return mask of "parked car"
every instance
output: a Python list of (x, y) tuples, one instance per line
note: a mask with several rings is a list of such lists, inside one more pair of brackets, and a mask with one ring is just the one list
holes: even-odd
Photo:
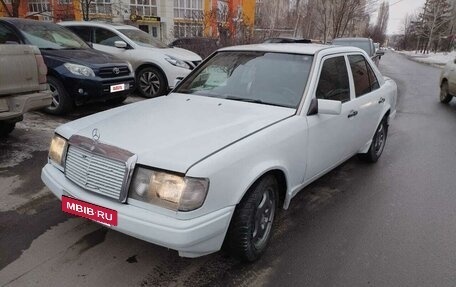
[(396, 113), (397, 86), (393, 80), (383, 77), (366, 53), (357, 48), (293, 44), (286, 45), (261, 44), (221, 49), (201, 64), (167, 96), (132, 104), (90, 116), (58, 127), (51, 143), (48, 164), (42, 169), (42, 180), (61, 201), (64, 211), (97, 221), (119, 231), (156, 244), (178, 250), (181, 256), (196, 257), (217, 251), (224, 245), (232, 255), (246, 261), (255, 261), (266, 250), (279, 206), (287, 209), (292, 198), (304, 187), (357, 153), (366, 161), (376, 162), (382, 154), (386, 141), (389, 123)]
[(449, 103), (456, 94), (456, 58), (452, 61), (448, 62), (444, 68), (441, 73), (440, 82), (440, 90), (441, 88), (440, 97), (440, 101), (443, 103)]
[(136, 74), (136, 81), (138, 85), (138, 90), (142, 96), (150, 98), (160, 96), (164, 94), (170, 89), (174, 88), (174, 83), (188, 75), (190, 71), (196, 67), (201, 61), (201, 57), (190, 51), (179, 48), (171, 48), (159, 41), (153, 38), (147, 33), (135, 27), (127, 25), (119, 24), (96, 22), (62, 22), (60, 24), (70, 29), (77, 34), (87, 42), (92, 42), (95, 49), (112, 54), (121, 59), (129, 61), (132, 65)]
[(207, 57), (219, 48), (218, 40), (213, 38), (205, 37), (185, 37), (183, 38), (179, 38), (170, 43), (168, 47), (176, 47), (186, 49), (196, 53), (204, 59)]
[(379, 63), (379, 61), (384, 54), (384, 51), (379, 51), (381, 50), (376, 49), (375, 44), (372, 39), (368, 38), (337, 38), (332, 41), (333, 46), (334, 45), (351, 46), (360, 48), (360, 49), (364, 50), (375, 63), (377, 66)]
[(312, 43), (312, 40), (301, 38), (283, 37), (277, 37), (275, 38), (269, 38), (263, 41), (265, 42), (262, 43), (305, 43), (307, 44)]
[(0, 137), (4, 137), (14, 130), (15, 124), (23, 119), (23, 114), (29, 111), (43, 108), (49, 106), (52, 101), (52, 95), (46, 82), (46, 77), (47, 69), (42, 57), (38, 48), (33, 46), (13, 44), (6, 44), (15, 42), (14, 34), (0, 24)]
[(6, 29), (12, 33), (13, 42), (34, 45), (40, 49), (48, 69), (47, 80), (53, 95), (52, 105), (44, 109), (50, 114), (65, 114), (72, 110), (75, 105), (81, 105), (89, 102), (106, 101), (117, 103), (122, 103), (134, 88), (135, 82), (131, 65), (127, 62), (116, 58), (108, 54), (97, 51), (91, 48), (81, 39), (69, 30), (53, 23), (27, 19), (11, 18), (0, 18), (0, 28)]

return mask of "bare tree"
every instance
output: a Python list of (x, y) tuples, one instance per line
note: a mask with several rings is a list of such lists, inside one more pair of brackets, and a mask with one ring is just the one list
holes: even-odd
[(0, 3), (5, 11), (9, 17), (19, 17), (19, 12), (20, 0), (11, 0), (11, 8), (10, 10), (5, 1), (6, 0), (0, 0)]

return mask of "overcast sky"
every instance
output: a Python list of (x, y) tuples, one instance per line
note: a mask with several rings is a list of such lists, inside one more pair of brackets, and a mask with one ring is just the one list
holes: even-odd
[[(388, 0), (390, 4), (390, 11), (388, 27), (387, 34), (393, 34), (402, 33), (403, 20), (407, 14), (411, 14), (417, 11), (424, 6), (425, 0)], [(372, 17), (374, 22), (376, 20), (376, 14)]]

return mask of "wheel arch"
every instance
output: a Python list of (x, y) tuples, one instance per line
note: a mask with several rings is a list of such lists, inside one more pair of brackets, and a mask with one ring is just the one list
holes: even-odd
[(287, 202), (288, 190), (289, 189), (286, 170), (282, 167), (274, 166), (276, 167), (271, 167), (258, 174), (258, 176), (253, 179), (244, 191), (236, 204), (239, 204), (252, 187), (256, 184), (263, 178), (266, 176), (271, 175), (275, 177), (279, 185), (279, 202), (285, 210), (285, 202)]

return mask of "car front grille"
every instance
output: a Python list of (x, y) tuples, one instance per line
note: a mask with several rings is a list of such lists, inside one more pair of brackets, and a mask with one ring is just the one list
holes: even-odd
[(117, 199), (119, 200), (126, 172), (126, 163), (104, 157), (70, 145), (69, 147), (65, 164), (65, 174), (67, 178), (84, 189), (89, 191), (95, 193)]
[(130, 71), (128, 67), (126, 66), (114, 66), (112, 67), (108, 67), (100, 68), (98, 74), (99, 77), (104, 78), (113, 78), (117, 77), (128, 76), (130, 73)]

